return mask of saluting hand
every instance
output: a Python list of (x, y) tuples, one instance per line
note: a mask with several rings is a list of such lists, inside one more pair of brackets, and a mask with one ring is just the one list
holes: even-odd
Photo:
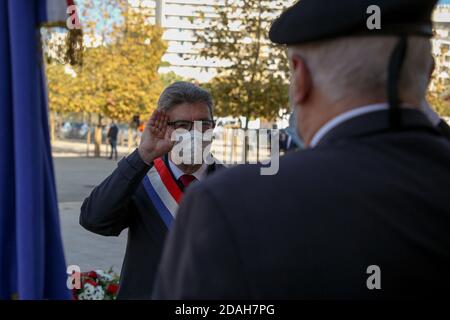
[(167, 153), (172, 149), (175, 142), (171, 140), (172, 129), (168, 126), (169, 116), (163, 111), (156, 110), (154, 111), (144, 129), (138, 149), (139, 154), (144, 162), (150, 165), (151, 162)]

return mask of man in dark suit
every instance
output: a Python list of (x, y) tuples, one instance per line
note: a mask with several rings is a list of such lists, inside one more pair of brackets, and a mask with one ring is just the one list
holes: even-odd
[[(292, 74), (290, 93), (292, 102), (296, 110), (299, 132), (307, 147), (305, 151), (291, 153), (281, 159), (279, 174), (272, 176), (261, 176), (258, 167), (244, 166), (232, 169), (192, 188), (181, 206), (178, 218), (166, 244), (153, 295), (157, 299), (292, 299), (405, 298), (449, 295), (450, 284), (450, 143), (422, 112), (420, 106), (425, 96), (431, 64), (429, 36), (433, 35), (430, 18), (435, 1), (419, 0), (351, 1), (301, 0), (289, 9), (272, 25), (270, 36), (273, 42), (287, 44)], [(366, 23), (368, 8), (378, 4), (382, 17), (381, 29), (368, 29)]]
[(174, 130), (192, 131), (195, 120), (201, 124), (201, 132), (214, 128), (212, 109), (213, 105), (211, 95), (206, 91), (188, 82), (176, 82), (165, 89), (158, 102), (158, 109), (154, 112), (143, 133), (139, 148), (130, 155), (119, 162), (117, 169), (99, 185), (83, 203), (80, 216), (80, 224), (89, 231), (106, 236), (118, 236), (124, 229), (128, 229), (128, 239), (126, 253), (123, 264), (118, 297), (122, 299), (141, 299), (150, 298), (154, 278), (165, 238), (174, 217), (184, 189), (191, 183), (204, 178), (215, 171), (219, 166), (214, 164), (197, 163), (176, 161), (171, 151), (174, 145), (171, 137)]
[(108, 131), (107, 136), (108, 139), (111, 147), (111, 151), (109, 159), (112, 160), (114, 157), (114, 160), (117, 160), (118, 155), (117, 148), (117, 139), (119, 130), (117, 126), (113, 120)]

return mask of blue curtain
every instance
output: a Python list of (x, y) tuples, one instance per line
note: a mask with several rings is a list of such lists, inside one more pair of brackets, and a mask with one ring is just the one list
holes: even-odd
[(39, 26), (45, 0), (0, 0), (0, 299), (10, 299), (15, 296), (21, 299), (70, 299), (70, 293), (66, 285), (65, 263), (61, 238), (55, 184), (48, 129), (46, 85), (40, 49)]

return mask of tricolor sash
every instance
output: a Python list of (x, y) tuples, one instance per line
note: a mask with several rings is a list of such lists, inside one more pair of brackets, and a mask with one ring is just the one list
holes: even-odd
[(151, 201), (155, 207), (158, 213), (169, 230), (173, 221), (176, 216), (179, 204), (183, 195), (183, 193), (177, 184), (165, 162), (160, 158), (154, 160), (154, 165), (143, 180), (144, 187)]

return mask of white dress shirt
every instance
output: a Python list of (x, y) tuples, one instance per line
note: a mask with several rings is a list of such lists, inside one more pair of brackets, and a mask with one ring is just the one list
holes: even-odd
[[(195, 172), (190, 175), (192, 175), (198, 180), (200, 181), (201, 180), (206, 176), (207, 170), (207, 166), (206, 164), (202, 164), (202, 166)], [(169, 159), (169, 163), (170, 169), (177, 180), (179, 180), (180, 177), (186, 174), (180, 169)]]
[(309, 145), (310, 148), (314, 148), (326, 134), (339, 125), (349, 120), (354, 118), (365, 114), (382, 110), (389, 110), (389, 104), (385, 103), (381, 104), (376, 104), (365, 106), (359, 107), (343, 113), (332, 119), (319, 129), (313, 137)]

